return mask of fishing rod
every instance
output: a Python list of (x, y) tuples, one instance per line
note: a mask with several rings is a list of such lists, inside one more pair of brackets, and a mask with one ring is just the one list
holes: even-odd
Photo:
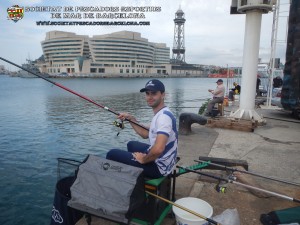
[(206, 161), (202, 160), (198, 159), (200, 160), (193, 160), (196, 162), (205, 162), (209, 164), (220, 168), (224, 168), (225, 170), (229, 170), (235, 172), (239, 172), (248, 174), (259, 177), (269, 179), (275, 181), (284, 183), (297, 186), (300, 186), (300, 184), (288, 181), (283, 180), (276, 178), (270, 177), (263, 175), (248, 171), (244, 170), (240, 170), (232, 167), (229, 167), (222, 165), (210, 162), (211, 161)]
[(177, 166), (177, 167), (187, 171), (192, 172), (205, 176), (215, 179), (219, 180), (220, 181), (224, 181), (228, 183), (236, 184), (247, 188), (262, 192), (278, 197), (291, 201), (295, 202), (300, 203), (300, 199), (298, 199), (281, 194), (263, 189), (259, 188), (249, 185), (241, 183), (236, 181), (231, 178), (228, 179), (220, 177), (214, 175), (208, 174), (190, 169), (185, 167)]
[[(106, 106), (100, 104), (87, 97), (76, 92), (66, 87), (59, 83), (53, 81), (39, 74), (33, 72), (14, 63), (8, 60), (1, 57), (0, 58), (0, 59), (23, 70), (36, 76), (51, 83), (56, 86), (77, 96), (95, 105), (112, 113), (118, 116), (120, 113), (114, 111)], [(146, 130), (150, 130), (148, 128), (136, 122), (125, 118), (125, 120), (130, 122)]]
[(192, 214), (213, 224), (217, 225), (221, 225), (221, 224), (215, 221), (200, 214), (187, 208), (176, 203), (162, 197), (152, 193), (148, 191), (144, 191), (148, 194), (155, 197), (172, 205), (179, 208)]
[(287, 122), (296, 123), (300, 123), (300, 121), (296, 121), (296, 118), (295, 120), (285, 119), (270, 117), (264, 116), (264, 118), (269, 119), (273, 119), (274, 120)]

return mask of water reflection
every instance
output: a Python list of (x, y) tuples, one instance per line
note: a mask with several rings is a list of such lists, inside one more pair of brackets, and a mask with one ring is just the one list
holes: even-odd
[[(56, 179), (57, 158), (61, 157), (81, 160), (89, 154), (94, 154), (104, 156), (109, 149), (114, 147), (124, 149), (129, 140), (141, 140), (127, 122), (123, 131), (112, 125), (117, 116), (40, 79), (28, 79), (4, 77), (0, 77), (1, 102), (0, 119), (0, 131), (1, 135), (0, 142), (0, 181), (3, 186), (0, 195), (0, 210), (2, 214), (0, 224), (20, 224), (24, 225), (35, 224), (49, 224), (51, 210)], [(139, 91), (149, 79), (55, 79), (54, 81), (60, 83), (73, 90), (88, 97), (97, 102), (117, 112), (131, 112), (141, 124), (150, 124), (153, 113), (146, 103), (144, 94)], [(170, 107), (178, 120), (180, 113), (185, 112), (197, 112), (202, 100), (207, 96), (207, 88), (215, 88), (215, 81), (210, 79), (166, 78), (162, 80), (166, 87), (166, 105)], [(17, 219), (14, 215), (20, 215)]]

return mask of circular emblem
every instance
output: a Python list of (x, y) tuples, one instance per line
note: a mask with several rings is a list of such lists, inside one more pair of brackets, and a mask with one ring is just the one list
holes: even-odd
[(108, 163), (104, 163), (103, 165), (103, 169), (106, 170), (108, 170), (110, 168), (110, 164)]

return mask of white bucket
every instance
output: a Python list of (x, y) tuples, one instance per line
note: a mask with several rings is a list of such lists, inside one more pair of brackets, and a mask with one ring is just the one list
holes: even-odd
[[(213, 209), (211, 205), (205, 201), (197, 198), (189, 197), (185, 197), (187, 198), (182, 198), (177, 200), (175, 203), (186, 208), (199, 214), (207, 218), (211, 217), (213, 213)], [(207, 221), (199, 217), (179, 208), (173, 205), (172, 208), (176, 218), (177, 225), (199, 225), (203, 224)]]

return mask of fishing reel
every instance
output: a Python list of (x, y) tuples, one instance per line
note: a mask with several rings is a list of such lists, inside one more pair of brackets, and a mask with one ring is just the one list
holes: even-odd
[(237, 179), (237, 178), (232, 172), (228, 177), (228, 179), (232, 181), (236, 181)]
[[(215, 190), (220, 193), (226, 193), (227, 189), (227, 183), (229, 183), (224, 181), (220, 180), (219, 181), (217, 185), (216, 184)], [(236, 181), (237, 178), (236, 177), (232, 172), (228, 177), (228, 180), (235, 181)]]
[(115, 121), (114, 120), (113, 125), (121, 129), (124, 129), (125, 128), (124, 123), (123, 121), (119, 122), (120, 121)]
[(221, 180), (220, 179), (215, 187), (215, 190), (219, 193), (226, 193), (227, 189), (227, 182), (225, 182)]
[[(124, 122), (122, 121), (120, 122), (116, 120), (116, 121), (113, 122), (113, 125), (116, 127), (121, 129), (121, 130), (125, 128)], [(120, 131), (118, 131), (117, 136), (120, 134)]]
[(219, 183), (215, 186), (215, 190), (219, 193), (226, 193), (227, 187)]

